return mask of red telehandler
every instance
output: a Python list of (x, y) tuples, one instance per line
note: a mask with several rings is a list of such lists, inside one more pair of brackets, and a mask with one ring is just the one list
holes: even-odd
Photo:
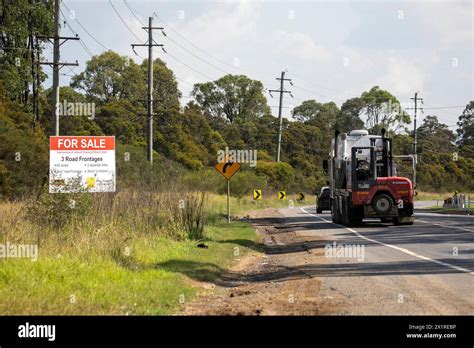
[(336, 131), (335, 137), (332, 141), (332, 149), (328, 160), (323, 161), (324, 170), (329, 176), (332, 205), (332, 219), (334, 223), (342, 224), (348, 226), (360, 224), (364, 218), (379, 218), (383, 222), (392, 222), (396, 225), (406, 224), (410, 225), (414, 223), (413, 208), (414, 189), (411, 181), (407, 178), (394, 175), (396, 168), (393, 162), (391, 139), (386, 137), (386, 132), (383, 128), (382, 135), (369, 135), (368, 130), (354, 130), (348, 133), (340, 133)]

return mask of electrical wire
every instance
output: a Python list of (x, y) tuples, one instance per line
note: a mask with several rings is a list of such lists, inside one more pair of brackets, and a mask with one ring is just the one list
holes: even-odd
[(131, 29), (125, 21), (121, 16), (120, 14), (113, 4), (111, 0), (108, 0), (109, 3), (121, 21), (126, 27), (131, 34), (139, 41), (142, 42), (142, 41)]
[[(103, 44), (92, 35), (81, 23), (75, 16), (74, 19), (75, 22), (83, 29), (86, 34), (94, 40), (94, 41), (105, 49), (107, 50), (111, 50)], [(62, 3), (67, 10), (71, 13), (71, 11), (65, 2), (63, 1)], [(64, 13), (63, 16), (65, 19)], [(62, 14), (62, 11), (61, 12)]]

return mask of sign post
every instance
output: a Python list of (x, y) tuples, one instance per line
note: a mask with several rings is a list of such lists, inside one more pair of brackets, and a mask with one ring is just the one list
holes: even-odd
[(227, 215), (228, 223), (230, 223), (230, 180), (227, 180)]
[(230, 222), (230, 180), (235, 173), (241, 168), (240, 164), (236, 162), (229, 161), (227, 162), (220, 162), (215, 165), (215, 169), (227, 180), (227, 218), (229, 224)]

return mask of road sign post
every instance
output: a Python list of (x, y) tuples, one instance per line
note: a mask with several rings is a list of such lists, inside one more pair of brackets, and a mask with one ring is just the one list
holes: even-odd
[(227, 180), (227, 218), (229, 224), (230, 222), (230, 180)]
[(227, 180), (227, 218), (229, 224), (230, 222), (230, 180), (235, 173), (240, 169), (240, 164), (235, 162), (227, 161), (229, 162), (220, 162), (215, 165), (215, 169)]

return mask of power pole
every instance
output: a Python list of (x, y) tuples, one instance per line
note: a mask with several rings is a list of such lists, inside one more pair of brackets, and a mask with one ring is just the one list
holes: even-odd
[(141, 28), (148, 32), (148, 42), (144, 44), (132, 44), (132, 49), (138, 46), (144, 46), (148, 47), (148, 81), (147, 104), (147, 159), (152, 165), (153, 163), (153, 98), (153, 47), (162, 47), (164, 44), (158, 44), (154, 42), (153, 37), (153, 29), (163, 30), (163, 27), (153, 27), (152, 25), (153, 17), (149, 17), (149, 22), (148, 27), (143, 27)]
[(38, 38), (53, 39), (53, 43), (54, 47), (53, 52), (53, 62), (35, 62), (40, 65), (48, 65), (52, 66), (53, 70), (52, 100), (52, 116), (51, 120), (52, 130), (52, 135), (59, 136), (59, 114), (57, 111), (57, 105), (59, 101), (59, 71), (62, 66), (78, 66), (78, 63), (72, 63), (60, 62), (60, 46), (65, 42), (69, 40), (79, 40), (79, 36), (73, 37), (60, 37), (60, 0), (55, 0), (54, 19), (54, 36), (38, 36)]
[(418, 101), (424, 102), (423, 101), (423, 99), (418, 97), (418, 92), (416, 92), (414, 98), (411, 98), (411, 100), (414, 100), (414, 126), (413, 145), (413, 154), (415, 159), (415, 163), (417, 163), (417, 105)]
[(416, 166), (418, 161), (417, 154), (417, 105), (418, 101), (422, 101), (420, 102), (423, 103), (423, 99), (418, 97), (418, 92), (416, 92), (414, 98), (411, 98), (411, 100), (414, 100), (414, 124), (413, 145), (413, 162), (414, 160), (413, 168), (414, 166), (413, 181), (414, 189), (416, 189), (417, 185), (416, 181), (417, 179), (416, 170)]
[(59, 134), (59, 116), (57, 108), (57, 103), (59, 103), (59, 67), (58, 63), (60, 58), (60, 41), (59, 37), (60, 33), (60, 0), (56, 0), (55, 3), (54, 31), (53, 56), (53, 77), (52, 98), (53, 102), (52, 119), (52, 126), (54, 127), (55, 135), (58, 136)]
[[(35, 105), (34, 115), (35, 121), (35, 125), (41, 121), (39, 115), (39, 88), (40, 84), (39, 67), (36, 63), (35, 65), (35, 69), (36, 85), (36, 93), (34, 96), (35, 101), (34, 105)], [(36, 62), (40, 62), (40, 52), (38, 38), (36, 35), (35, 39), (36, 49)]]
[(279, 163), (280, 161), (281, 142), (282, 126), (282, 111), (283, 95), (284, 93), (288, 93), (292, 96), (290, 91), (288, 91), (284, 90), (284, 81), (289, 81), (291, 85), (291, 79), (284, 79), (285, 73), (283, 70), (281, 73), (281, 77), (276, 79), (280, 81), (280, 89), (278, 90), (269, 90), (270, 96), (273, 97), (271, 93), (272, 92), (277, 92), (280, 94), (279, 99), (279, 126), (277, 143), (276, 158), (276, 162)]

